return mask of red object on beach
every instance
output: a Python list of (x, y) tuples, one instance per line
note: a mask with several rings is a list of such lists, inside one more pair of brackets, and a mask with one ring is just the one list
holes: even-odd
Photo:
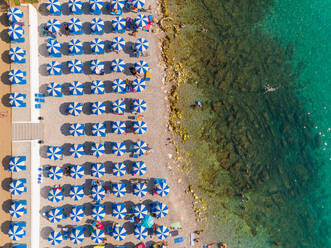
[(145, 248), (146, 247), (144, 243), (141, 243), (137, 245), (136, 248)]

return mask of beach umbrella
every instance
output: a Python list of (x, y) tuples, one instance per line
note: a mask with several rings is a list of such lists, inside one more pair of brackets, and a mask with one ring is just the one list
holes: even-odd
[(116, 17), (110, 22), (112, 22), (112, 26), (115, 31), (120, 31), (124, 29), (126, 25), (126, 21), (125, 18), (118, 16)]
[(24, 34), (24, 30), (23, 29), (20, 25), (14, 24), (10, 25), (10, 26), (8, 30), (8, 34), (10, 38), (10, 40), (16, 40), (22, 38), (23, 34)]
[(133, 212), (135, 216), (139, 219), (142, 219), (148, 214), (146, 206), (142, 204), (137, 204), (137, 205), (133, 207)]
[(105, 144), (103, 143), (93, 143), (91, 148), (92, 154), (93, 156), (98, 157), (99, 157), (105, 153)]
[(117, 134), (121, 134), (125, 133), (126, 129), (126, 126), (124, 121), (115, 121), (113, 122), (112, 123), (112, 132)]
[(123, 115), (125, 111), (126, 106), (124, 101), (120, 99), (116, 100), (112, 103), (112, 111), (116, 114), (118, 114)]
[(139, 73), (145, 73), (149, 70), (149, 66), (145, 61), (141, 60), (135, 63), (135, 68), (137, 72), (137, 73), (141, 74)]
[(91, 113), (97, 115), (99, 115), (105, 113), (105, 106), (104, 102), (96, 101), (98, 102), (92, 102), (91, 105)]
[(152, 209), (152, 211), (156, 216), (157, 218), (161, 218), (167, 216), (168, 212), (168, 207), (167, 205), (163, 203), (158, 202), (154, 205), (156, 206)]
[(120, 241), (124, 240), (127, 235), (126, 229), (123, 227), (119, 225), (116, 225), (113, 231), (113, 237), (116, 241)]
[(135, 19), (135, 23), (137, 27), (145, 27), (147, 25), (149, 21), (147, 16), (143, 14), (138, 14), (136, 18)]
[(69, 52), (72, 54), (82, 54), (83, 52), (83, 46), (82, 42), (78, 39), (71, 39), (68, 45)]
[(26, 156), (11, 156), (10, 159), (8, 170), (8, 171), (13, 172), (18, 172), (26, 170)]
[(124, 219), (127, 214), (127, 210), (125, 204), (123, 203), (116, 203), (112, 204), (112, 216), (117, 218), (118, 219)]
[(139, 9), (143, 8), (145, 4), (145, 0), (133, 0), (132, 3), (135, 8)]
[(139, 140), (135, 143), (134, 142), (133, 149), (134, 154), (137, 154), (139, 156), (143, 155), (147, 150), (148, 148), (147, 144), (143, 141)]
[(72, 144), (70, 148), (70, 155), (74, 157), (75, 158), (80, 158), (81, 156), (85, 155), (85, 153), (84, 149), (85, 145), (83, 144)]
[(93, 163), (91, 167), (91, 176), (99, 178), (105, 175), (105, 168), (104, 163)]
[(101, 204), (97, 204), (92, 207), (92, 216), (95, 220), (100, 221), (104, 219), (106, 213), (105, 212), (105, 205)]
[(120, 79), (117, 79), (113, 80), (112, 84), (112, 88), (114, 92), (119, 93), (125, 93), (126, 91), (126, 85), (125, 81), (124, 81)]
[(46, 45), (46, 48), (49, 54), (52, 55), (61, 54), (60, 49), (61, 51), (62, 44), (57, 41), (56, 39), (50, 38), (49, 38)]
[(75, 206), (71, 209), (70, 214), (71, 221), (72, 220), (74, 221), (77, 222), (81, 221), (84, 217), (85, 216), (84, 209), (85, 209), (84, 206)]
[(134, 236), (140, 241), (146, 239), (148, 234), (148, 230), (143, 226), (141, 225), (137, 225), (134, 230)]
[(156, 235), (160, 240), (164, 240), (164, 239), (168, 238), (169, 234), (169, 229), (166, 227), (162, 225), (160, 225), (156, 230)]
[(104, 72), (104, 64), (101, 60), (97, 59), (93, 59), (95, 60), (91, 60), (90, 63), (90, 68), (93, 73), (98, 74), (100, 74), (103, 70)]
[(84, 193), (84, 188), (81, 184), (80, 186), (71, 186), (70, 192), (69, 195), (74, 201), (79, 201), (83, 198), (85, 194)]
[(146, 82), (142, 79), (135, 79), (132, 83), (133, 90), (136, 92), (143, 92), (145, 90), (146, 86)]
[(104, 22), (101, 18), (97, 17), (91, 20), (91, 28), (92, 32), (96, 33), (100, 33), (101, 31), (101, 34), (104, 30)]
[(56, 19), (50, 19), (46, 24), (46, 28), (51, 32), (55, 34), (56, 33), (60, 31), (61, 27), (61, 26), (60, 22)]
[(71, 33), (81, 33), (82, 29), (82, 23), (79, 18), (75, 17), (74, 17), (70, 19), (68, 23), (68, 26)]
[(59, 63), (55, 61), (51, 61), (51, 62), (47, 64), (46, 68), (48, 73), (50, 74), (48, 75), (61, 75), (62, 73), (62, 65)]
[(147, 108), (147, 104), (146, 104), (145, 100), (141, 99), (134, 99), (133, 103), (132, 107), (133, 105), (133, 110), (134, 112), (139, 113), (145, 112)]
[(147, 169), (146, 165), (144, 161), (135, 161), (133, 164), (133, 175), (135, 175), (139, 176), (144, 175), (147, 170)]
[(147, 228), (151, 228), (154, 224), (154, 220), (152, 216), (150, 215), (145, 215), (142, 220), (141, 222), (143, 226)]
[(91, 238), (93, 242), (99, 244), (97, 243), (101, 243), (103, 242), (105, 238), (105, 234), (103, 230), (99, 229), (94, 229), (91, 235)]
[(56, 160), (61, 159), (63, 156), (62, 151), (63, 153), (63, 148), (60, 146), (48, 146), (47, 152), (47, 156), (49, 159)]
[(126, 173), (126, 164), (122, 162), (118, 162), (120, 163), (115, 163), (113, 169), (113, 175), (118, 176), (124, 176)]
[(10, 93), (8, 98), (9, 102), (12, 107), (21, 107), (25, 106), (25, 104), (24, 100), (26, 97), (26, 95), (21, 93)]
[(49, 169), (48, 173), (48, 177), (53, 180), (60, 180), (62, 178), (63, 174), (63, 172), (61, 168), (56, 166), (51, 166)]
[(142, 121), (136, 121), (133, 123), (133, 127), (134, 133), (139, 134), (144, 134), (147, 130), (147, 126), (146, 122)]
[(78, 81), (72, 81), (74, 82), (70, 83), (69, 88), (69, 93), (72, 95), (83, 95), (84, 93), (84, 85)]
[(8, 77), (9, 81), (13, 84), (21, 84), (23, 82), (24, 78), (24, 72), (22, 70), (18, 69), (13, 69), (9, 71)]
[(136, 183), (138, 184), (134, 184), (133, 189), (133, 194), (139, 197), (143, 197), (146, 196), (146, 195), (148, 191), (148, 190), (147, 186), (143, 183)]
[(83, 177), (84, 175), (84, 166), (80, 165), (73, 165), (72, 167), (71, 165), (70, 172), (70, 176), (75, 179), (78, 179)]
[(61, 97), (63, 96), (62, 91), (62, 85), (54, 82), (52, 82), (47, 85), (47, 91), (48, 95), (56, 97)]
[(9, 56), (11, 60), (11, 61), (15, 62), (19, 62), (23, 60), (26, 53), (27, 52), (19, 47), (13, 47), (11, 48), (10, 48), (9, 52)]
[(121, 10), (124, 6), (124, 0), (111, 0), (111, 5), (112, 9), (119, 10)]
[(93, 53), (98, 54), (104, 54), (104, 51), (105, 45), (104, 41), (99, 38), (94, 38), (96, 39), (93, 39), (90, 43), (91, 48)]
[(101, 123), (94, 123), (92, 126), (92, 135), (94, 136), (105, 137), (106, 135), (106, 128), (105, 124)]
[(124, 183), (113, 183), (112, 185), (111, 183), (112, 190), (114, 195), (119, 198), (125, 195), (126, 193), (126, 184)]
[(111, 67), (114, 72), (124, 72), (125, 68), (125, 64), (123, 60), (119, 58), (117, 59), (112, 60), (112, 64)]
[(25, 192), (26, 189), (24, 184), (22, 180), (16, 179), (12, 180), (12, 181), (9, 186), (9, 190), (12, 195), (20, 195), (24, 192)]
[(117, 51), (119, 51), (123, 49), (125, 45), (125, 40), (121, 37), (116, 37), (112, 40), (111, 44), (112, 48)]
[(163, 197), (168, 195), (169, 193), (170, 188), (168, 184), (166, 183), (163, 182), (159, 183), (155, 185), (156, 189), (156, 193), (160, 196)]
[(63, 240), (63, 235), (60, 233), (62, 232), (54, 231), (52, 232), (51, 232), (48, 238), (48, 242), (49, 241), (51, 245), (59, 245)]
[(48, 196), (48, 200), (52, 202), (58, 202), (63, 200), (64, 198), (64, 197), (62, 192), (63, 191), (58, 188), (52, 188), (49, 193)]
[(60, 3), (59, 0), (48, 0), (46, 3), (46, 7), (48, 11), (52, 14), (59, 12), (61, 9), (62, 8)]
[(22, 239), (26, 234), (26, 233), (23, 229), (21, 225), (15, 223), (11, 223), (10, 226), (8, 233), (9, 238), (14, 241), (16, 241)]
[(144, 38), (140, 38), (136, 41), (135, 45), (137, 50), (141, 52), (143, 52), (147, 50), (149, 46), (149, 42), (145, 39)]
[(100, 11), (103, 6), (103, 1), (101, 0), (89, 0), (90, 9), (95, 12), (96, 11)]
[(63, 210), (65, 209), (61, 208), (54, 208), (52, 209), (47, 213), (47, 217), (50, 222), (53, 223), (57, 223), (61, 221), (63, 218), (64, 220)]
[(103, 81), (97, 80), (93, 80), (91, 83), (91, 92), (94, 94), (104, 94), (105, 92), (105, 86)]
[(75, 116), (77, 116), (82, 112), (83, 104), (78, 102), (72, 102), (68, 105), (67, 112), (69, 114)]
[(113, 142), (112, 145), (112, 153), (118, 156), (120, 156), (124, 155), (126, 151), (126, 147), (124, 142)]
[(83, 65), (81, 61), (76, 59), (72, 59), (74, 60), (67, 61), (67, 65), (70, 72), (73, 73), (82, 73), (83, 71)]
[(71, 234), (70, 235), (70, 240), (75, 244), (79, 244), (84, 241), (85, 236), (83, 231), (80, 229), (74, 227), (72, 230)]
[(7, 16), (10, 23), (20, 22), (23, 17), (23, 12), (19, 9), (15, 7), (11, 8), (10, 8), (7, 13)]
[(10, 215), (14, 218), (19, 218), (26, 213), (26, 210), (22, 203), (16, 202), (12, 202), (12, 203), (9, 210)]
[(101, 185), (97, 185), (93, 186), (91, 190), (91, 194), (93, 198), (93, 199), (98, 200), (102, 200), (100, 199), (104, 198), (105, 194), (105, 190), (103, 186)]
[(85, 124), (84, 124), (75, 123), (70, 125), (69, 132), (72, 136), (77, 136), (75, 137), (81, 136), (85, 134), (84, 127), (85, 129)]
[(69, 0), (68, 4), (69, 6), (70, 11), (73, 13), (77, 14), (81, 13), (81, 12), (83, 5), (82, 1), (80, 0)]

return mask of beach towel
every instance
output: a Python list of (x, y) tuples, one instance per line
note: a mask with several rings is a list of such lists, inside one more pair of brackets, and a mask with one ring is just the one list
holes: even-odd
[(184, 241), (184, 237), (179, 237), (174, 239), (174, 243), (180, 243)]
[(190, 245), (193, 246), (194, 246), (195, 242), (194, 240), (195, 236), (193, 232), (191, 232), (190, 237)]
[(170, 235), (173, 237), (178, 235), (178, 230), (174, 230), (176, 231), (172, 231), (171, 230)]

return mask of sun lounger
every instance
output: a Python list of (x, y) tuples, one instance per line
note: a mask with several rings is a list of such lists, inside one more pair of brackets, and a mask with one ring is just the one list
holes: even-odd
[(13, 43), (21, 43), (25, 42), (25, 37), (24, 39), (23, 37), (18, 39), (12, 40), (10, 41)]
[(174, 243), (180, 243), (184, 241), (184, 237), (179, 237), (174, 239)]
[(174, 230), (176, 231), (171, 231), (170, 234), (172, 237), (178, 236), (179, 233), (178, 230)]
[(15, 244), (11, 247), (14, 248), (27, 248), (27, 245), (25, 244)]
[(26, 222), (14, 222), (11, 224), (19, 226), (23, 228), (26, 227)]
[(149, 32), (151, 27), (151, 24), (150, 23), (148, 24), (144, 27), (141, 29), (144, 31)]
[(63, 239), (66, 240), (68, 240), (69, 236), (69, 228), (68, 227), (64, 227), (62, 230)]
[(24, 206), (28, 205), (27, 204), (27, 201), (25, 200), (17, 200), (13, 201), (13, 202), (21, 204)]
[(157, 179), (154, 179), (154, 184), (166, 183), (167, 182), (166, 179), (159, 178), (155, 178)]
[(145, 79), (144, 80), (146, 81), (150, 81), (151, 79), (151, 72), (149, 71), (148, 70), (145, 74)]
[(21, 179), (17, 179), (20, 181), (24, 184), (28, 181), (24, 178)]

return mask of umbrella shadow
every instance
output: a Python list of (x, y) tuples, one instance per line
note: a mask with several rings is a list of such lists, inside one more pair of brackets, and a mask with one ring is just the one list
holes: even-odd
[(91, 115), (91, 103), (89, 102), (83, 104), (82, 112), (87, 115)]
[(5, 213), (9, 213), (10, 208), (12, 203), (12, 200), (10, 199), (7, 200), (2, 203), (2, 208)]
[(47, 178), (48, 176), (48, 171), (51, 166), (51, 165), (48, 164), (43, 166), (43, 172), (42, 170), (43, 176), (43, 177)]
[(132, 120), (128, 121), (125, 121), (126, 129), (126, 133), (133, 133), (134, 132), (133, 127), (134, 121), (130, 121)]
[(92, 127), (94, 123), (85, 123), (85, 127), (84, 131), (85, 129), (85, 134), (88, 136), (93, 136), (92, 131)]
[(7, 43), (11, 42), (10, 41), (10, 38), (8, 34), (8, 29), (4, 29), (0, 34), (0, 36), (1, 40)]
[(67, 103), (62, 103), (59, 108), (59, 112), (64, 115), (67, 115), (67, 110), (66, 112), (67, 109), (70, 104), (69, 102), (65, 102)]
[(9, 73), (9, 71), (6, 71), (2, 73), (1, 76), (1, 81), (6, 85), (11, 85), (11, 83), (8, 77)]
[(109, 61), (104, 61), (104, 66), (105, 74), (107, 74), (112, 73), (111, 64), (113, 62)]
[(48, 238), (50, 234), (53, 230), (51, 227), (47, 226), (45, 227), (43, 227), (40, 232), (42, 239), (47, 240), (48, 240)]
[(67, 197), (69, 197), (70, 193), (71, 185), (69, 184), (64, 184), (63, 186), (62, 184), (63, 190), (64, 191), (62, 191), (64, 196)]
[(8, 171), (6, 170), (8, 170), (11, 156), (8, 155), (6, 156), (2, 159), (2, 163), (4, 170)]
[(68, 16), (66, 15), (72, 15), (71, 11), (70, 10), (69, 5), (66, 1), (66, 3), (63, 3), (62, 6), (62, 15)]
[(74, 144), (69, 143), (65, 143), (62, 145), (63, 151), (63, 155), (66, 156), (71, 156), (70, 152), (71, 146)]
[(105, 89), (105, 93), (111, 93), (112, 91), (112, 82), (107, 80), (108, 81), (103, 81), (104, 83)]
[(112, 105), (110, 101), (104, 101), (105, 109), (105, 113), (111, 113), (112, 111), (111, 105), (112, 107)]
[(47, 155), (48, 145), (44, 145), (40, 147), (40, 151), (39, 152), (41, 157), (46, 158), (47, 158)]
[(87, 2), (83, 2), (82, 10), (84, 15), (92, 15), (92, 13), (90, 11), (89, 3)]
[(105, 125), (106, 129), (106, 133), (111, 133), (112, 129), (112, 121), (104, 121), (103, 124)]
[(70, 55), (69, 50), (69, 42), (63, 42), (62, 44), (62, 48), (61, 48), (63, 56), (64, 55)]
[(70, 123), (66, 123), (62, 125), (60, 129), (62, 134), (66, 136), (71, 136), (70, 133), (69, 129), (70, 129), (71, 124)]
[(87, 175), (91, 175), (91, 169), (92, 163), (90, 162), (86, 162), (82, 165), (84, 165), (84, 174)]
[(84, 94), (91, 94), (91, 82), (87, 82), (83, 83), (84, 85), (84, 92), (83, 90)]
[(111, 214), (112, 212), (112, 203), (108, 201), (109, 202), (104, 202), (105, 208), (105, 210), (106, 214)]
[(0, 17), (0, 23), (4, 26), (8, 26), (10, 25), (9, 22), (7, 14), (5, 11), (6, 10), (8, 9), (8, 3), (4, 1), (1, 1), (1, 5), (5, 4), (6, 5), (4, 12)]
[(62, 93), (65, 95), (70, 95), (70, 91), (69, 86), (70, 88), (70, 83), (63, 83), (62, 86)]
[(135, 57), (134, 53), (133, 52), (133, 51), (135, 47), (135, 43), (134, 43), (130, 41), (126, 42), (126, 43), (123, 49), (124, 53), (131, 55), (129, 56), (131, 57)]
[(43, 76), (48, 76), (49, 74), (47, 71), (47, 64), (43, 64), (39, 66), (39, 73)]
[(105, 168), (106, 173), (108, 174), (112, 174), (113, 162), (109, 161), (105, 161), (107, 162), (104, 162)]
[(43, 216), (43, 214), (49, 212), (52, 208), (52, 206), (48, 205), (43, 207), (39, 210), (40, 215)]
[(1, 224), (1, 229), (2, 233), (7, 234), (8, 234), (10, 227), (11, 221), (6, 221)]
[(45, 97), (49, 97), (50, 96), (47, 91), (47, 88), (49, 84), (42, 84), (39, 88), (39, 92), (43, 94), (44, 94)]
[(112, 33), (113, 31), (112, 25), (111, 21), (104, 21), (105, 26), (104, 27), (104, 32), (108, 34), (108, 33)]
[(90, 42), (83, 42), (83, 50), (84, 54), (92, 54), (92, 50), (90, 44)]
[(125, 97), (124, 102), (126, 106), (125, 112), (128, 113), (132, 113), (132, 108), (131, 108), (133, 100), (132, 98), (126, 98)]
[(128, 76), (132, 76), (132, 73), (130, 72), (130, 68), (134, 68), (136, 66), (132, 63), (126, 63), (125, 66), (124, 72), (123, 73)]
[(46, 7), (46, 3), (41, 3), (39, 6), (39, 13), (44, 16), (46, 16), (50, 15), (50, 14)]
[[(133, 224), (129, 222), (125, 222), (122, 226), (124, 227), (127, 233), (127, 235), (130, 235), (134, 233), (134, 225), (131, 225)], [(131, 244), (131, 242), (128, 243)]]
[(9, 191), (9, 187), (11, 182), (12, 182), (12, 178), (6, 178), (2, 180), (1, 185), (4, 190)]
[(90, 68), (90, 61), (87, 61), (83, 62), (83, 69), (84, 73), (88, 75), (88, 74), (92, 74), (92, 72)]
[(6, 63), (6, 64), (10, 64), (11, 62), (10, 55), (9, 57), (9, 52), (10, 51), (6, 50), (2, 53), (2, 57), (1, 55), (2, 59), (2, 61)]
[(91, 26), (90, 22), (86, 22), (82, 23), (82, 29), (85, 35), (86, 34), (88, 35), (91, 34)]
[(46, 43), (44, 43), (40, 45), (38, 49), (39, 50), (39, 54), (42, 56), (46, 57), (50, 57), (48, 51), (47, 52), (47, 47)]
[(8, 93), (4, 95), (3, 96), (1, 100), (3, 105), (7, 107), (11, 107), (11, 104), (9, 102), (10, 93)]
[[(71, 73), (67, 64), (68, 61), (63, 62), (61, 63), (62, 69), (62, 73), (65, 75), (71, 74)], [(74, 74), (73, 72), (72, 74)]]
[(40, 191), (41, 193), (42, 198), (47, 199), (48, 199), (48, 197), (49, 191), (53, 188), (50, 186), (45, 186), (43, 187), (42, 187)]
[(85, 149), (84, 148), (85, 152), (85, 155), (92, 155), (92, 149), (91, 149), (94, 142), (86, 142), (84, 143)]

